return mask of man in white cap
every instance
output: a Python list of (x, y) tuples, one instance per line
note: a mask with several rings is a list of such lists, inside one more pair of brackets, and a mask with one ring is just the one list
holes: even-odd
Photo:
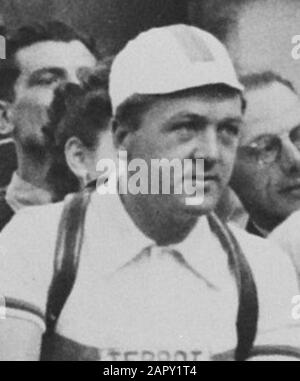
[[(43, 334), (45, 330), (42, 353), (43, 359), (88, 360), (154, 360), (165, 361), (229, 359), (243, 360), (265, 354), (299, 358), (300, 330), (291, 315), (291, 299), (298, 293), (295, 272), (287, 256), (266, 241), (222, 224), (212, 212), (231, 175), (245, 106), (240, 85), (229, 57), (223, 45), (210, 34), (190, 26), (176, 25), (146, 31), (128, 44), (115, 59), (110, 76), (110, 93), (114, 112), (113, 135), (117, 151), (125, 151), (132, 166), (119, 179), (123, 186), (117, 194), (93, 193), (86, 211), (86, 193), (66, 203), (65, 209), (61, 204), (23, 210), (3, 232), (0, 241), (0, 291), (6, 302), (7, 318), (0, 325), (0, 355), (5, 359), (38, 358)], [(134, 192), (132, 185), (137, 177), (137, 159), (150, 168), (153, 160), (168, 162), (189, 160), (190, 167), (172, 178), (169, 195), (163, 192), (165, 178), (153, 178), (147, 174), (139, 177), (139, 182), (159, 183), (158, 193)], [(59, 228), (59, 238), (56, 243), (56, 228), (63, 208), (63, 218)], [(204, 174), (198, 167), (199, 160), (204, 162)], [(124, 188), (124, 175), (128, 175), (128, 186)], [(182, 192), (177, 192), (181, 184), (188, 185)], [(85, 229), (81, 227), (86, 212)], [(22, 239), (15, 239), (21, 229)]]

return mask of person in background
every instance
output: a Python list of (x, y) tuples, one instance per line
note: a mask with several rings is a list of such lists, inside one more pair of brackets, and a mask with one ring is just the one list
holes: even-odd
[(49, 110), (49, 121), (43, 130), (48, 138), (48, 145), (53, 159), (47, 175), (47, 183), (52, 184), (52, 188), (55, 195), (56, 201), (62, 200), (67, 194), (77, 192), (81, 189), (97, 178), (97, 163), (102, 157), (106, 158), (111, 157), (113, 152), (111, 132), (110, 131), (111, 105), (107, 90), (107, 80), (105, 86), (100, 86), (103, 88), (96, 90), (91, 90), (75, 84), (68, 84), (60, 86), (55, 92), (54, 99)]
[(233, 189), (250, 215), (247, 226), (248, 232), (265, 237), (278, 225), (282, 222), (293, 212), (300, 208), (300, 99), (292, 84), (278, 75), (271, 72), (264, 72), (248, 75), (242, 79), (246, 89), (245, 95), (247, 106), (245, 117), (238, 148), (236, 161), (231, 183)]
[(96, 66), (96, 53), (94, 41), (76, 32), (70, 27), (60, 22), (53, 21), (43, 25), (35, 24), (22, 27), (7, 37), (7, 60), (1, 60), (0, 67), (0, 99), (2, 105), (0, 119), (0, 134), (11, 135), (15, 141), (18, 165), (17, 171), (14, 173), (5, 195), (0, 201), (0, 231), (16, 212), (25, 206), (46, 204), (53, 201), (53, 190), (47, 180), (47, 176), (51, 162), (51, 156), (47, 149), (43, 127), (47, 122), (47, 109), (52, 101), (54, 89), (62, 82), (79, 83), (81, 77), (86, 71)]

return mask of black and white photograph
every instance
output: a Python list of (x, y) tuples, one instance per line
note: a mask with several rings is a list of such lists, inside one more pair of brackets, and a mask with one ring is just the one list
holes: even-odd
[(200, 362), (275, 362), (300, 361), (300, 0), (0, 0), (0, 362), (25, 362), (106, 362), (99, 375), (126, 376), (200, 376)]

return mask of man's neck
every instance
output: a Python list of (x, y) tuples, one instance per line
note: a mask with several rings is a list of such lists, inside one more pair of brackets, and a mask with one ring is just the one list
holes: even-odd
[(120, 196), (125, 208), (135, 224), (144, 234), (155, 241), (159, 246), (165, 246), (178, 243), (183, 241), (194, 227), (198, 219), (198, 216), (193, 216), (181, 213), (174, 213), (174, 209), (169, 205), (168, 207), (168, 198), (163, 199), (162, 196), (134, 195), (127, 194)]
[(47, 177), (50, 166), (50, 160), (45, 158), (42, 162), (38, 162), (22, 152), (18, 151), (17, 150), (18, 166), (17, 173), (20, 178), (30, 184), (36, 187), (44, 190), (52, 194), (52, 189), (50, 185), (47, 180)]

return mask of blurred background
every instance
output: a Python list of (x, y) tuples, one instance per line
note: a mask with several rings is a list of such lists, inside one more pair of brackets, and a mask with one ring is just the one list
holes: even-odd
[[(160, 26), (179, 22), (190, 23), (196, 25), (213, 33), (226, 44), (234, 60), (238, 73), (245, 73), (265, 69), (271, 69), (278, 72), (293, 82), (296, 88), (300, 91), (300, 61), (294, 60), (291, 55), (293, 46), (291, 40), (294, 35), (300, 34), (300, 0), (124, 0), (0, 0), (0, 24), (11, 30), (29, 22), (36, 21), (42, 22), (51, 19), (58, 19), (91, 34), (96, 38), (99, 51), (102, 56), (115, 54), (122, 48), (127, 41), (142, 31), (154, 26)], [(0, 145), (0, 187), (8, 183), (12, 170), (16, 166), (13, 145), (7, 141)]]

